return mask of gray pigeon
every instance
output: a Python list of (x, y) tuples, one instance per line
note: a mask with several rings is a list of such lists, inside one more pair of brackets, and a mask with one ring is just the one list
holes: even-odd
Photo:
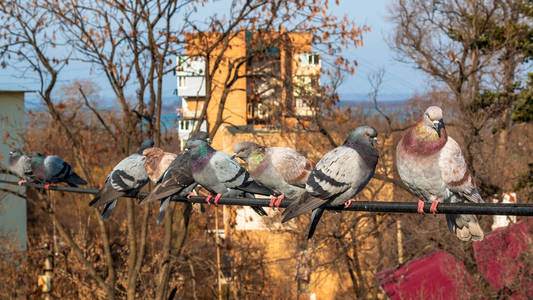
[(79, 185), (85, 185), (88, 183), (74, 172), (69, 164), (59, 157), (55, 155), (43, 155), (36, 152), (30, 153), (31, 165), (31, 182), (45, 184), (45, 189), (47, 189), (53, 184), (64, 182), (72, 187), (76, 187)]
[[(186, 147), (190, 152), (190, 166), (194, 180), (205, 188), (210, 192), (216, 195), (214, 202), (216, 205), (221, 197), (238, 197), (243, 195), (244, 191), (252, 194), (273, 195), (273, 191), (257, 183), (252, 179), (247, 171), (231, 156), (224, 152), (213, 149), (206, 141), (198, 140), (190, 140), (186, 143)], [(266, 213), (260, 206), (251, 206), (259, 215), (266, 215)], [(210, 195), (205, 199), (208, 203), (212, 196)]]
[(284, 212), (283, 223), (312, 209), (311, 221), (308, 235), (308, 239), (312, 237), (321, 216), (324, 210), (323, 206), (329, 203), (335, 205), (339, 205), (345, 202), (346, 208), (354, 199), (355, 195), (361, 191), (367, 184), (374, 174), (375, 168), (378, 161), (379, 155), (377, 150), (373, 144), (377, 139), (378, 132), (372, 127), (368, 126), (361, 126), (352, 131), (342, 146), (337, 147), (323, 156), (309, 176), (306, 185), (306, 192), (296, 201), (292, 203)]
[(89, 204), (91, 206), (98, 206), (105, 205), (105, 206), (101, 213), (102, 220), (106, 221), (110, 216), (114, 208), (119, 197), (126, 196), (135, 197), (143, 186), (150, 181), (149, 179), (144, 166), (144, 157), (142, 153), (145, 149), (153, 147), (154, 143), (152, 139), (148, 139), (143, 142), (137, 152), (125, 158), (114, 167), (107, 177), (103, 188), (96, 194), (94, 198)]
[(248, 171), (255, 181), (273, 190), (279, 197), (272, 197), (270, 205), (271, 207), (275, 204), (278, 208), (284, 198), (294, 200), (301, 196), (305, 191), (305, 185), (309, 176), (315, 165), (314, 163), (292, 148), (282, 147), (264, 147), (252, 142), (241, 142), (234, 146), (234, 156), (238, 157), (244, 160)]
[(31, 166), (31, 159), (27, 156), (20, 151), (22, 150), (16, 149), (12, 149), (9, 153), (8, 169), (17, 176), (22, 179), (17, 183), (20, 185), (25, 182), (31, 179), (31, 175), (32, 171)]
[[(423, 214), (424, 201), (432, 204), (430, 210), (435, 214), (439, 201), (450, 202), (465, 202), (484, 203), (470, 174), (459, 145), (455, 140), (448, 136), (444, 126), (442, 110), (436, 106), (431, 106), (413, 127), (409, 129), (399, 142), (396, 149), (396, 159), (398, 172), (402, 180), (412, 193), (419, 198), (418, 212)], [(464, 241), (478, 241), (484, 239), (484, 233), (474, 215), (446, 215), (449, 230), (456, 234), (458, 238)]]
[[(157, 224), (160, 224), (163, 220), (170, 201), (170, 196), (177, 194), (183, 197), (188, 196), (197, 185), (193, 178), (190, 166), (190, 157), (188, 152), (182, 152), (171, 162), (162, 175), (157, 184), (147, 197), (142, 200), (139, 204), (144, 204), (155, 201), (160, 200), (160, 207), (157, 219)], [(207, 133), (200, 131), (189, 138), (189, 140), (201, 139), (200, 140), (210, 141)]]

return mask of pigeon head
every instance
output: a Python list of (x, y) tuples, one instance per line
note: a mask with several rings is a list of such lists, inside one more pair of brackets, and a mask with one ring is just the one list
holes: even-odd
[(203, 157), (208, 153), (210, 149), (212, 149), (207, 142), (208, 141), (202, 140), (193, 140), (189, 139), (186, 144), (186, 149), (190, 154), (192, 158), (198, 158)]
[(9, 152), (9, 156), (11, 159), (15, 159), (23, 155), (22, 151), (19, 149), (13, 149)]
[(154, 146), (154, 141), (151, 139), (146, 139), (141, 145), (137, 152), (137, 153), (142, 155), (143, 151), (148, 148), (150, 148)]
[(189, 137), (189, 140), (203, 140), (207, 142), (209, 145), (212, 142), (207, 133), (208, 132), (200, 131)]
[(441, 130), (444, 129), (443, 115), (442, 110), (440, 107), (436, 106), (431, 106), (426, 109), (426, 110), (423, 117), (423, 121), (425, 125), (434, 129), (437, 133), (440, 138), (441, 136)]
[(344, 144), (349, 144), (360, 143), (369, 145), (373, 146), (374, 142), (379, 143), (377, 138), (378, 134), (377, 130), (374, 128), (370, 126), (360, 126), (362, 127), (358, 127), (351, 131), (349, 135)]
[(261, 147), (261, 146), (255, 143), (251, 142), (241, 142), (237, 144), (236, 144), (234, 148), (234, 157), (238, 157), (244, 160), (248, 158), (253, 151)]

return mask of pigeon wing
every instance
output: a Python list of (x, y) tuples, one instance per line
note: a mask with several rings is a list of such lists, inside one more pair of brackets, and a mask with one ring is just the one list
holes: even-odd
[(252, 181), (252, 179), (246, 170), (234, 159), (228, 154), (224, 152), (218, 151), (213, 155), (210, 161), (216, 173), (217, 180), (229, 188), (236, 188), (240, 186), (248, 183)]
[(307, 182), (306, 189), (311, 196), (327, 200), (329, 200), (343, 193), (351, 187), (351, 183), (358, 175), (359, 169), (352, 166), (354, 165), (347, 162), (355, 159), (359, 159), (359, 157), (354, 149), (344, 146), (340, 146), (329, 152), (321, 159), (315, 168), (311, 173)]
[(484, 202), (478, 192), (462, 153), (460, 147), (456, 141), (449, 137), (445, 145), (441, 150), (438, 163), (441, 173), (441, 177), (446, 188), (450, 191), (458, 194), (471, 202), (480, 203)]
[(276, 168), (286, 182), (294, 186), (304, 187), (309, 175), (315, 166), (313, 163), (295, 150), (290, 148), (280, 147), (273, 147), (271, 148), (267, 148), (267, 155), (270, 156), (272, 165)]

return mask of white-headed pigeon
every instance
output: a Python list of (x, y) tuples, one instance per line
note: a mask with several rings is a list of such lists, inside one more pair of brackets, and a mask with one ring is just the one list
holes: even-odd
[[(465, 202), (484, 203), (470, 174), (459, 145), (455, 140), (448, 136), (444, 126), (442, 109), (436, 106), (430, 106), (416, 124), (408, 130), (399, 142), (396, 149), (396, 159), (398, 172), (402, 180), (412, 193), (419, 198), (418, 212), (423, 213), (424, 202), (431, 203), (430, 211), (435, 213), (439, 202)], [(478, 241), (483, 239), (484, 234), (475, 216), (471, 215), (446, 215), (449, 230), (456, 234), (458, 238), (464, 241)]]

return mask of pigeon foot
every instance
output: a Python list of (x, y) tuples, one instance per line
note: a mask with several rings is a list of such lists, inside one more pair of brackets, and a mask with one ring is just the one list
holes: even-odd
[(269, 206), (272, 208), (273, 208), (276, 198), (275, 196), (271, 196), (270, 202)]
[(209, 204), (207, 205), (211, 205), (210, 199), (213, 197), (210, 193), (206, 198), (205, 201)]
[(185, 197), (188, 199), (190, 199), (190, 197), (195, 196), (194, 193), (194, 191), (192, 192)]
[(215, 206), (218, 206), (218, 202), (221, 197), (221, 194), (220, 193), (216, 195), (214, 202)]
[(277, 201), (276, 201), (275, 205), (279, 210), (279, 208), (281, 204), (281, 203), (285, 197), (283, 193), (282, 195), (281, 195), (277, 197)]
[(420, 198), (418, 201), (418, 208), (417, 210), (419, 214), (424, 214), (424, 200), (423, 202)]
[(52, 186), (54, 185), (52, 184), (45, 184), (44, 187), (46, 189), (48, 189)]
[(18, 185), (21, 186), (22, 184), (27, 182), (27, 180), (20, 180), (19, 182), (18, 180)]
[(433, 213), (434, 216), (436, 216), (436, 212), (439, 201), (436, 198), (432, 203), (430, 208), (430, 212)]
[(355, 198), (354, 198), (347, 200), (345, 203), (345, 208), (348, 208), (351, 204), (351, 203), (356, 201)]

